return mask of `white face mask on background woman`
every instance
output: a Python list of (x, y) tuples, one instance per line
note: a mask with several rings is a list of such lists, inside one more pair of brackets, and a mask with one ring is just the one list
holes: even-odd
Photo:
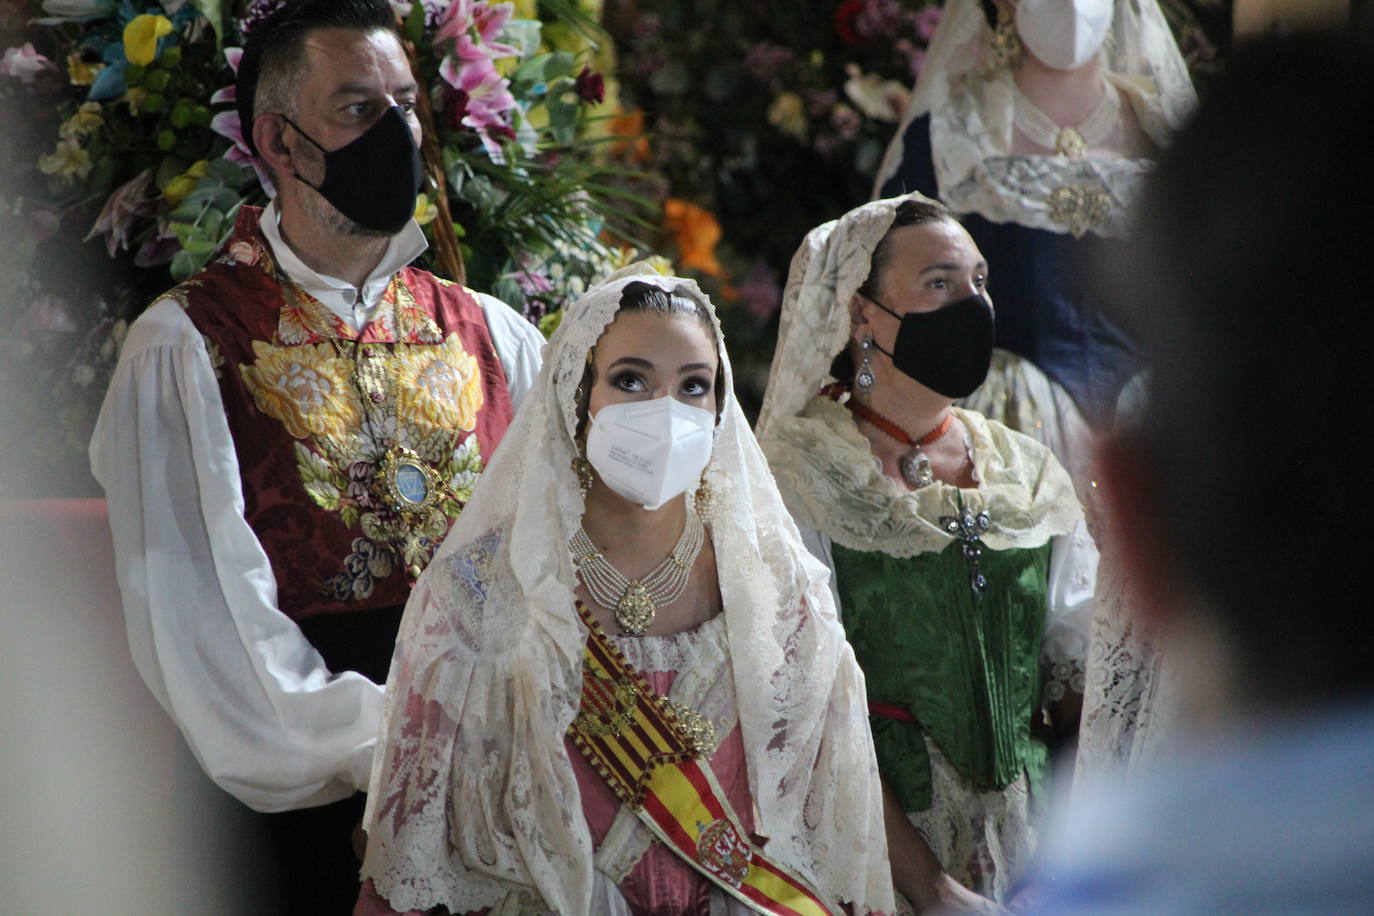
[(655, 510), (696, 485), (711, 455), (716, 417), (711, 411), (685, 404), (670, 396), (654, 399), (605, 405), (592, 417), (586, 445), (586, 457), (603, 480), (613, 491), (648, 510)]
[(1037, 59), (1054, 69), (1074, 70), (1089, 62), (1101, 48), (1112, 20), (1113, 0), (1020, 0), (1016, 7), (1015, 22), (1017, 32), (1022, 42)]

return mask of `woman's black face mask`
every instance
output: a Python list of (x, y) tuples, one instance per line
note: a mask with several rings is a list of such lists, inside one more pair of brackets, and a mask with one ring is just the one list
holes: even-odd
[(408, 123), (398, 107), (393, 106), (370, 128), (350, 143), (333, 151), (327, 151), (288, 117), (283, 116), (291, 126), (324, 154), (325, 173), (322, 182), (317, 186), (301, 181), (317, 191), (342, 214), (362, 227), (386, 234), (394, 234), (404, 227), (414, 212), (416, 197), (424, 182), (423, 165)]
[(988, 373), (994, 341), (994, 317), (991, 305), (981, 294), (975, 294), (935, 310), (899, 315), (872, 297), (865, 296), (879, 308), (899, 319), (901, 323), (891, 353), (874, 342), (875, 348), (889, 356), (896, 368), (935, 392), (952, 399), (967, 397), (981, 385)]

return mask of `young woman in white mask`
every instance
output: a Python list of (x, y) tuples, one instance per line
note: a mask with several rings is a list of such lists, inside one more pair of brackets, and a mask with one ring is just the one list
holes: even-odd
[(837, 620), (824, 569), (807, 555), (731, 391), (731, 375), (712, 306), (694, 283), (631, 267), (592, 290), (570, 310), (549, 345), (542, 375), (432, 566), (417, 583), (398, 640), (369, 800), (369, 838), (358, 914), (410, 911), (587, 914), (800, 912), (812, 914), (891, 912), (893, 903), (883, 831), (881, 796), (860, 673)]

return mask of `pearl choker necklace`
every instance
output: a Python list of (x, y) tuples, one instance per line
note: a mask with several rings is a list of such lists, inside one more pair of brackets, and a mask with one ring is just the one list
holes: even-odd
[(1076, 126), (1060, 126), (1031, 101), (1018, 86), (1014, 86), (1013, 120), (1015, 127), (1037, 146), (1055, 151), (1070, 158), (1081, 158), (1089, 148), (1102, 145), (1116, 128), (1120, 118), (1120, 101), (1117, 89), (1104, 82), (1102, 98), (1084, 120)]
[(570, 544), (578, 572), (595, 604), (613, 612), (618, 625), (629, 635), (642, 635), (652, 624), (658, 608), (676, 602), (684, 594), (691, 570), (705, 542), (704, 526), (695, 513), (689, 510), (683, 531), (671, 553), (651, 571), (639, 579), (631, 580), (613, 566), (595, 546), (581, 525)]

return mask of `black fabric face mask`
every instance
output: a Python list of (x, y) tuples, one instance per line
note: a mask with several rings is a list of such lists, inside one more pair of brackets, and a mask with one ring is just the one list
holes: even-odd
[(317, 191), (342, 214), (362, 227), (387, 234), (394, 234), (404, 227), (414, 212), (416, 197), (424, 183), (423, 164), (409, 127), (399, 108), (393, 106), (369, 129), (347, 145), (328, 152), (289, 118), (283, 117), (303, 136), (324, 153), (325, 175), (319, 186), (300, 180)]
[(953, 399), (967, 397), (981, 385), (988, 373), (994, 341), (994, 317), (991, 305), (982, 295), (976, 294), (931, 311), (899, 315), (876, 300), (866, 297), (881, 309), (899, 319), (901, 323), (891, 352), (884, 350), (874, 341), (873, 347), (889, 356), (896, 368), (937, 393)]

